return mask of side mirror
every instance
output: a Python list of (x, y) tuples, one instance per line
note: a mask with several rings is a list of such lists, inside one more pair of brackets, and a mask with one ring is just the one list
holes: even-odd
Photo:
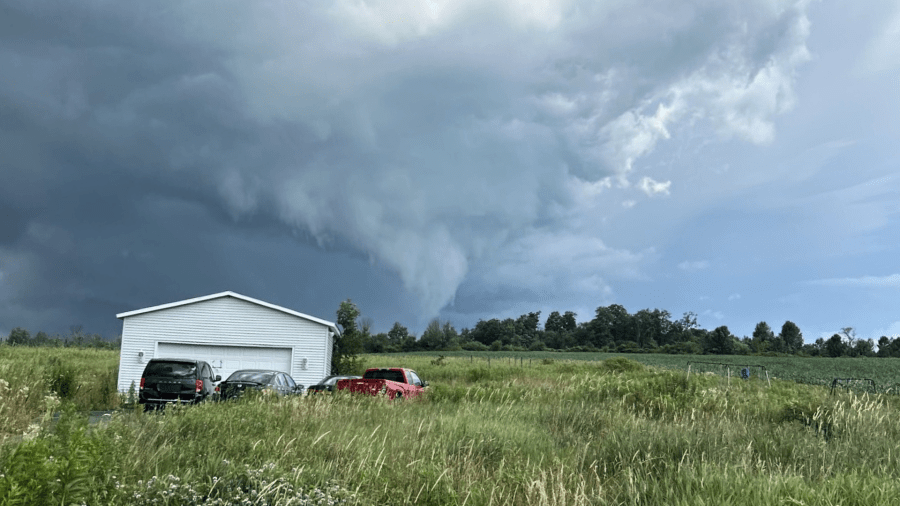
[(422, 386), (423, 388), (428, 386), (429, 385), (428, 382), (423, 380), (422, 382)]
[(221, 377), (220, 375), (216, 375), (214, 381), (215, 382), (219, 382), (221, 381)]

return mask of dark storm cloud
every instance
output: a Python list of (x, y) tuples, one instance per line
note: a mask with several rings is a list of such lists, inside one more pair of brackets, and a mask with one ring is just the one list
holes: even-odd
[[(121, 311), (227, 289), (260, 291), (247, 294), (306, 311), (321, 303), (313, 297), (292, 301), (298, 289), (269, 271), (265, 287), (253, 276), (258, 264), (291, 266), (290, 258), (312, 262), (303, 269), (333, 274), (329, 305), (359, 292), (379, 307), (430, 317), (451, 302), (463, 282), (468, 294), (487, 287), (497, 300), (607, 295), (609, 271), (634, 273), (653, 251), (635, 253), (606, 246), (596, 228), (611, 188), (633, 189), (650, 196), (669, 194), (670, 184), (645, 174), (635, 183), (636, 163), (679, 130), (701, 122), (718, 134), (765, 142), (773, 136), (770, 118), (790, 106), (794, 68), (805, 61), (806, 3), (778, 2), (616, 5), (592, 2), (349, 2), (225, 3), (110, 4), (103, 2), (8, 2), (0, 6), (0, 66), (8, 71), (0, 87), (0, 211), (0, 332), (18, 324), (35, 328), (83, 323), (89, 328)], [(376, 273), (359, 281), (358, 262), (370, 261)], [(255, 241), (273, 246), (264, 252), (249, 246)], [(379, 302), (378, 292), (390, 293), (392, 302)], [(477, 313), (468, 300), (457, 307)]]

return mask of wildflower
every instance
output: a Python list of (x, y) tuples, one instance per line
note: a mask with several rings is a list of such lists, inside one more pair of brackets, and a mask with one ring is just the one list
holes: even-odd
[(23, 434), (23, 439), (27, 440), (31, 440), (37, 437), (40, 431), (40, 426), (37, 424), (31, 424), (28, 428)]

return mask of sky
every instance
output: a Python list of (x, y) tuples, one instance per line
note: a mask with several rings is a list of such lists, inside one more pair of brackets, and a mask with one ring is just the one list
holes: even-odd
[(696, 313), (703, 329), (725, 325), (739, 338), (763, 320), (777, 332), (788, 319), (799, 326), (807, 343), (853, 326), (858, 337), (900, 336), (900, 8), (896, 1), (664, 0), (416, 0), (216, 1), (0, 0), (0, 329), (1, 336), (16, 327), (62, 335), (77, 327), (112, 338), (122, 331), (118, 313), (229, 290), (331, 321), (341, 301), (351, 299), (377, 333), (399, 322), (418, 335), (434, 317), (470, 329), (480, 320), (574, 310), (579, 322), (591, 320), (597, 307), (620, 304), (633, 313), (644, 308)]

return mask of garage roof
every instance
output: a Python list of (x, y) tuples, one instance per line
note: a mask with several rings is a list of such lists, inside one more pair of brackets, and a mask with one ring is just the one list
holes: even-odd
[(151, 312), (195, 303), (223, 297), (232, 297), (282, 312), (318, 323), (326, 326), (332, 329), (336, 334), (340, 335), (339, 331), (334, 323), (301, 313), (273, 304), (249, 297), (230, 291), (223, 292), (195, 298), (165, 304), (117, 314), (116, 317), (122, 319), (128, 317)]

